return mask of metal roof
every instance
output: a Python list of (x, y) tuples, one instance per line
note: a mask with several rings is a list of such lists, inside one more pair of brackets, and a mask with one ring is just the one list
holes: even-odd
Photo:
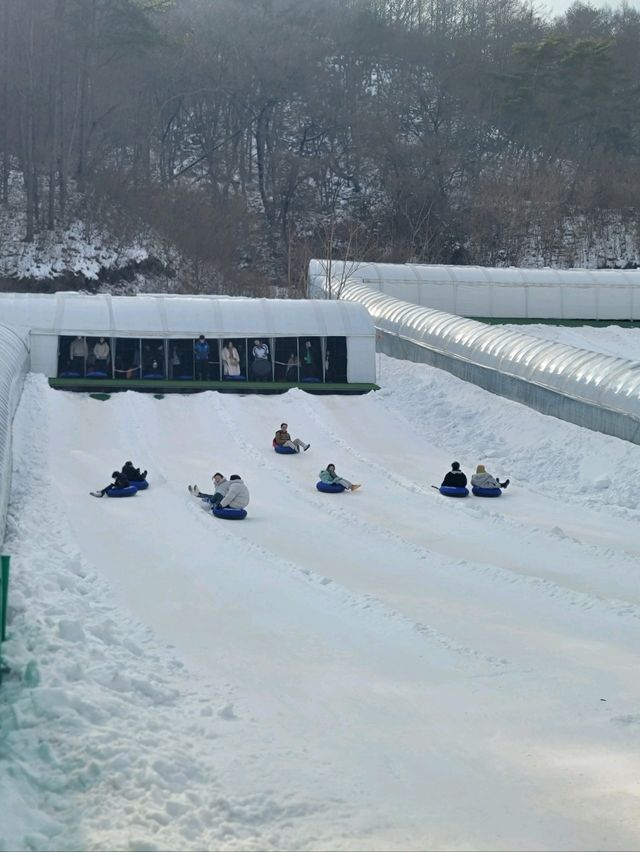
[(309, 277), (312, 290), (323, 291), (327, 277), (331, 278), (334, 293), (348, 281), (362, 284), (408, 302), (460, 315), (473, 317), (623, 319), (640, 319), (640, 270), (539, 269), (499, 268), (468, 266), (401, 264), (382, 264), (318, 260), (311, 260), (309, 267)]
[(0, 294), (0, 323), (42, 334), (71, 335), (75, 334), (115, 336), (122, 335), (141, 336), (191, 337), (202, 333), (208, 336), (250, 336), (259, 333), (272, 336), (374, 336), (373, 324), (365, 308), (357, 304), (335, 300), (302, 300), (225, 298), (206, 296), (175, 296), (163, 294), (148, 294), (132, 296), (90, 295), (62, 292), (54, 294)]
[(379, 329), (416, 342), (439, 352), (551, 389), (568, 396), (640, 418), (640, 363), (538, 338), (531, 335), (422, 307), (384, 295), (362, 284), (348, 283), (343, 288), (341, 300), (356, 301), (367, 309)]

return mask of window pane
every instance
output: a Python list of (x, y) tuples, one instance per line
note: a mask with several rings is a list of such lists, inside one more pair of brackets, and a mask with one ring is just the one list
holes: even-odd
[(262, 337), (256, 336), (248, 338), (249, 368), (249, 378), (253, 381), (272, 381), (273, 375), (272, 348), (272, 340)]
[(76, 337), (70, 336), (60, 336), (58, 340), (58, 377), (71, 377), (76, 378), (85, 376), (88, 349), (85, 337), (81, 336)]
[(137, 338), (116, 338), (114, 342), (115, 378), (128, 380), (140, 378), (140, 353), (141, 341)]
[(92, 378), (112, 378), (112, 350), (110, 338), (101, 336), (100, 337), (87, 337), (88, 350), (86, 376)]
[(247, 348), (245, 339), (225, 339), (221, 354), (223, 370), (223, 378), (226, 380), (246, 380), (246, 374)]
[(317, 382), (322, 380), (322, 357), (321, 338), (317, 337), (298, 337), (299, 345), (300, 373), (302, 382)]
[(192, 339), (181, 339), (168, 341), (168, 355), (169, 377), (175, 380), (192, 380), (194, 376), (194, 343)]
[(346, 337), (326, 337), (325, 360), (325, 382), (347, 382), (347, 341)]
[(142, 339), (142, 379), (162, 379), (166, 377), (166, 370), (165, 341), (160, 339), (153, 340), (147, 339)]
[(295, 336), (289, 338), (276, 338), (274, 342), (275, 356), (275, 380), (283, 382), (299, 382), (298, 349), (298, 340)]

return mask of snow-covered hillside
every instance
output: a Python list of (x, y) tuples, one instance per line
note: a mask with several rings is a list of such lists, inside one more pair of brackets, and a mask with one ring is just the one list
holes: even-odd
[(94, 290), (99, 288), (101, 281), (109, 280), (113, 292), (132, 292), (148, 290), (154, 286), (165, 289), (169, 286), (165, 275), (160, 279), (150, 271), (174, 266), (181, 261), (176, 250), (140, 223), (127, 222), (126, 217), (120, 216), (118, 222), (119, 234), (109, 227), (109, 219), (113, 219), (113, 210), (94, 210), (89, 200), (73, 192), (68, 203), (69, 210), (65, 222), (51, 231), (40, 229), (31, 243), (24, 241), (26, 223), (24, 194), (20, 174), (12, 171), (8, 206), (0, 205), (0, 281), (5, 278), (16, 286), (23, 280), (44, 288), (56, 282), (66, 283), (66, 289), (78, 289), (84, 282)]
[[(640, 846), (637, 647), (640, 640), (638, 446), (573, 426), (496, 397), (436, 369), (380, 357), (380, 392), (361, 397), (315, 397), (296, 391), (273, 397), (204, 394), (160, 399), (128, 392), (104, 401), (52, 391), (41, 377), (29, 376), (15, 427), (15, 460), (8, 550), (13, 556), (10, 638), (4, 653), (13, 670), (0, 689), (0, 799), (4, 802), (0, 849), (628, 849)], [(185, 490), (190, 481), (206, 487), (214, 470), (242, 474), (253, 493), (247, 521), (232, 524), (212, 518)], [(478, 462), (512, 482), (500, 500), (447, 500), (434, 489), (455, 458), (469, 475)], [(150, 470), (151, 489), (128, 500), (93, 500), (87, 492), (108, 482), (110, 472), (129, 458)], [(354, 494), (324, 495), (314, 489), (318, 471), (329, 462), (363, 488)], [(293, 458), (273, 454), (270, 437), (283, 419), (312, 449)], [(627, 357), (640, 356), (636, 333), (595, 329), (606, 347), (628, 346)]]

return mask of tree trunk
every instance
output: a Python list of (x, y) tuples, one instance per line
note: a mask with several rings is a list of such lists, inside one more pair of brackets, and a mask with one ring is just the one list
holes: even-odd
[(2, 63), (1, 67), (2, 85), (0, 105), (0, 115), (4, 116), (1, 123), (2, 129), (2, 137), (0, 141), (2, 148), (2, 177), (1, 200), (4, 205), (8, 205), (9, 193), (9, 174), (10, 168), (9, 145), (9, 123), (8, 119), (9, 113), (8, 92), (9, 62), (9, 0), (0, 0), (2, 4)]
[(34, 0), (29, 0), (27, 5), (25, 18), (26, 30), (26, 44), (25, 59), (27, 72), (24, 100), (23, 144), (23, 170), (26, 200), (26, 229), (24, 242), (33, 242), (35, 229), (36, 194), (35, 179), (34, 148), (34, 42)]
[(79, 85), (78, 153), (77, 170), (78, 187), (81, 192), (85, 192), (88, 152), (89, 127), (92, 113), (91, 105), (92, 85), (91, 75), (92, 57), (94, 47), (96, 19), (96, 0), (89, 0), (86, 5), (86, 26), (85, 41), (81, 57)]

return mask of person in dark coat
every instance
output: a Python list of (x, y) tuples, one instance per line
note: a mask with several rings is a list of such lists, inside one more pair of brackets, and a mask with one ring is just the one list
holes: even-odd
[(131, 482), (137, 482), (144, 481), (147, 475), (147, 471), (141, 472), (139, 468), (134, 467), (132, 461), (128, 461), (123, 465), (122, 474)]
[(103, 489), (98, 491), (90, 492), (91, 495), (97, 497), (103, 497), (107, 492), (118, 489), (123, 489), (129, 487), (130, 483), (128, 478), (119, 471), (115, 471), (111, 474), (114, 481)]
[(454, 461), (451, 466), (451, 470), (445, 476), (441, 486), (452, 487), (467, 487), (467, 476), (461, 471), (459, 462)]
[(208, 370), (209, 348), (209, 344), (202, 333), (194, 344), (195, 368), (195, 376), (196, 380), (208, 380)]

